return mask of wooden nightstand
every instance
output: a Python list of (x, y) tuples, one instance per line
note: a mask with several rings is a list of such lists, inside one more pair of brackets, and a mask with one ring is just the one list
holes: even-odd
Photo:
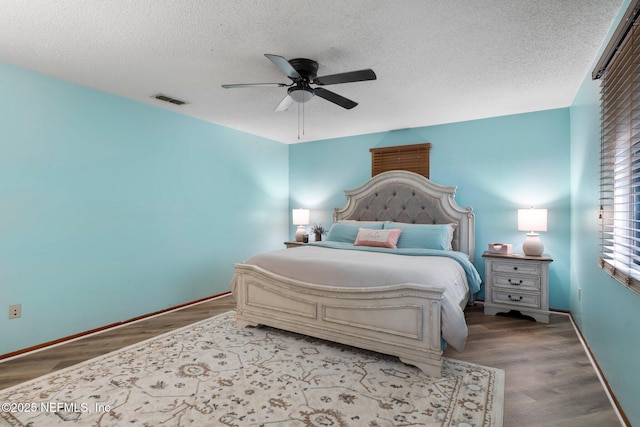
[(284, 243), (287, 248), (294, 248), (306, 245), (307, 244), (303, 242), (291, 241), (285, 241)]
[(537, 321), (543, 323), (549, 323), (549, 314), (548, 271), (549, 265), (553, 260), (547, 255), (535, 257), (518, 254), (508, 255), (486, 252), (482, 255), (485, 260), (485, 292), (484, 313), (494, 315), (498, 313), (513, 310), (532, 317)]

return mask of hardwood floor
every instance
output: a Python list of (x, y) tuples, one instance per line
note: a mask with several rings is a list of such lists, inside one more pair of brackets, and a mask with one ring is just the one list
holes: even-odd
[(464, 352), (460, 353), (452, 349), (446, 349), (444, 356), (503, 369), (506, 373), (504, 419), (504, 426), (527, 426), (598, 427), (621, 426), (620, 422), (574, 329), (568, 315), (551, 313), (549, 325), (514, 316), (484, 316), (482, 304), (465, 309), (470, 334)]
[[(550, 324), (541, 324), (525, 319), (500, 316), (484, 316), (481, 306), (467, 308), (466, 315), (470, 333), (465, 351), (461, 353), (449, 348), (444, 356), (503, 369), (506, 373), (504, 426), (596, 426), (600, 427), (619, 426), (619, 421), (575, 332), (568, 316), (560, 314), (551, 314)], [(219, 298), (80, 339), (9, 360), (0, 363), (0, 389), (5, 388), (106, 353), (188, 324), (228, 311), (235, 306), (232, 296), (224, 296)]]
[(230, 295), (215, 299), (133, 323), (36, 352), (6, 361), (0, 361), (0, 389), (14, 385), (107, 353), (181, 327), (225, 312), (235, 308), (235, 302)]

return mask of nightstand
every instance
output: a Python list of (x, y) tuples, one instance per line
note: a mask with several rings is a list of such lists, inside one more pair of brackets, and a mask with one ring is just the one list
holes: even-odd
[(306, 245), (307, 244), (303, 242), (291, 241), (285, 241), (284, 243), (287, 248), (294, 248)]
[(485, 292), (484, 313), (492, 315), (513, 310), (532, 317), (537, 321), (543, 323), (549, 323), (549, 311), (548, 274), (549, 264), (553, 261), (547, 254), (538, 257), (515, 254), (508, 255), (486, 252), (482, 255), (485, 260)]

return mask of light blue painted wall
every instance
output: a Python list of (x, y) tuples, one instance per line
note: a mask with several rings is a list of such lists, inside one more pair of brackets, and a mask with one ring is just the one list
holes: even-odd
[[(481, 254), (490, 242), (500, 241), (513, 244), (515, 251), (520, 252), (524, 234), (517, 231), (517, 208), (532, 206), (548, 209), (549, 221), (548, 232), (541, 235), (547, 251), (554, 259), (550, 269), (550, 306), (556, 309), (569, 310), (570, 216), (570, 137), (569, 108), (435, 126), (402, 130), (292, 145), (290, 149), (290, 207), (306, 207), (311, 209), (311, 222), (331, 223), (333, 208), (344, 206), (345, 200), (343, 190), (357, 187), (371, 177), (369, 148), (431, 142), (431, 180), (441, 184), (458, 186), (457, 199), (461, 205), (473, 207), (476, 214), (476, 266), (482, 274), (484, 270)], [(291, 227), (289, 232), (292, 237), (295, 227)]]
[[(598, 219), (599, 197), (600, 114), (599, 109), (599, 81), (594, 81), (587, 75), (571, 108), (571, 166), (572, 248), (570, 304), (571, 311), (607, 380), (632, 425), (640, 425), (640, 407), (637, 400), (640, 395), (640, 371), (638, 367), (638, 356), (640, 352), (640, 296), (629, 290), (611, 278), (598, 267), (599, 247), (599, 223)], [(626, 0), (621, 8), (621, 15), (630, 3)], [(612, 27), (610, 34), (620, 20), (620, 15)], [(582, 288), (582, 297), (578, 299), (578, 288)]]
[[(48, 341), (226, 291), (233, 272), (232, 264), (258, 252), (281, 247), (288, 230), (288, 149), (286, 145), (9, 66), (0, 63), (0, 331), (0, 355)], [(22, 303), (22, 318), (7, 320), (8, 304)]]

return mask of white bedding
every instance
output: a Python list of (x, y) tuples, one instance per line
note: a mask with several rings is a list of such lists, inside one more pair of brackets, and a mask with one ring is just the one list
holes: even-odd
[[(446, 290), (443, 295), (441, 315), (441, 330), (443, 339), (456, 350), (463, 351), (468, 332), (464, 317), (463, 309), (469, 295), (469, 288), (465, 271), (455, 259), (439, 256), (408, 256), (387, 253), (337, 249), (310, 245), (299, 248), (286, 249), (259, 254), (245, 261), (245, 264), (255, 265), (283, 276), (311, 283), (332, 286), (359, 287), (408, 283), (445, 286)], [(234, 279), (231, 284), (234, 290)]]

